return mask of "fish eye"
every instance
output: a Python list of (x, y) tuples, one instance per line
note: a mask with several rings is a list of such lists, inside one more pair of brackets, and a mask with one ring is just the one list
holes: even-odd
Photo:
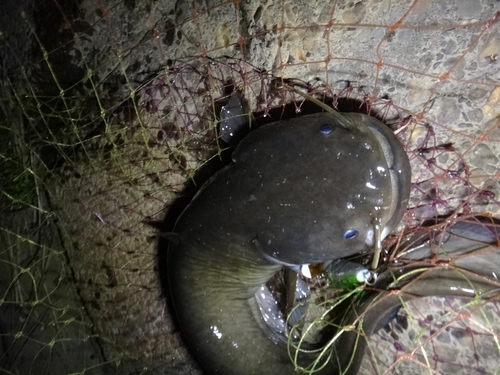
[(348, 229), (344, 234), (344, 239), (349, 240), (354, 238), (358, 235), (358, 231), (354, 229)]
[(319, 132), (322, 134), (327, 135), (333, 132), (333, 130), (334, 130), (332, 126), (328, 124), (321, 125)]

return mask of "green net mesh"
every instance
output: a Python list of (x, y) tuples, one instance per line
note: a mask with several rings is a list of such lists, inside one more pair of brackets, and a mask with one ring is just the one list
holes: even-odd
[[(203, 373), (189, 353), (162, 294), (162, 281), (158, 276), (158, 224), (175, 211), (174, 202), (182, 193), (188, 198), (195, 189), (185, 190), (187, 185), (199, 186), (196, 172), (223, 153), (217, 138), (217, 116), (233, 90), (241, 91), (258, 121), (278, 121), (290, 111), (298, 113), (306, 110), (302, 97), (288, 90), (272, 88), (274, 79), (293, 79), (311, 93), (340, 109), (348, 101), (376, 113), (397, 132), (409, 155), (413, 174), (410, 207), (395, 237), (405, 229), (416, 231), (425, 219), (439, 215), (484, 213), (498, 215), (500, 183), (499, 70), (500, 38), (498, 1), (429, 0), (401, 1), (266, 2), (198, 0), (194, 1), (4, 0), (0, 6), (0, 286), (0, 370), (7, 374), (160, 374), (199, 374)], [(361, 371), (365, 374), (491, 374), (499, 370), (499, 304), (434, 297), (411, 301), (386, 328), (371, 338)]]

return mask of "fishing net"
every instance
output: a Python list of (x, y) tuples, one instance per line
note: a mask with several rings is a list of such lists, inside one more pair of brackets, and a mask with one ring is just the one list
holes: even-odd
[[(203, 374), (188, 351), (164, 297), (165, 280), (161, 276), (165, 259), (158, 233), (168, 232), (183, 206), (224, 159), (225, 147), (219, 140), (217, 124), (220, 111), (234, 92), (241, 92), (258, 125), (317, 110), (298, 93), (285, 88), (284, 82), (344, 111), (359, 111), (376, 115), (396, 132), (409, 156), (413, 173), (409, 208), (399, 228), (389, 239), (394, 247), (405, 234), (417, 232), (428, 219), (441, 215), (451, 217), (446, 225), (480, 213), (498, 215), (500, 183), (499, 71), (500, 35), (498, 1), (487, 0), (473, 2), (444, 0), (329, 2), (165, 1), (37, 0), (33, 2), (2, 0), (0, 26), (1, 95), (0, 110), (0, 369), (7, 374), (136, 374), (140, 373)], [(499, 304), (439, 296), (409, 301), (384, 328), (370, 339), (361, 370), (362, 374), (490, 374), (498, 371), (500, 350)]]

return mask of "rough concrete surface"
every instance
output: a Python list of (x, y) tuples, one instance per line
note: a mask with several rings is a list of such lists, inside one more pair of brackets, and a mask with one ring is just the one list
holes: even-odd
[[(18, 129), (10, 133), (18, 142), (1, 153), (5, 160), (21, 155), (23, 171), (30, 171), (38, 198), (13, 211), (2, 201), (0, 266), (3, 271), (0, 301), (4, 355), (0, 354), (0, 366), (7, 373), (129, 373), (202, 374), (184, 344), (162, 291), (162, 271), (165, 249), (158, 237), (158, 227), (180, 195), (192, 196), (194, 190), (184, 190), (199, 168), (217, 153), (216, 117), (233, 89), (241, 91), (259, 120), (279, 120), (282, 112), (269, 109), (289, 103), (300, 114), (302, 98), (296, 93), (271, 88), (274, 77), (301, 80), (302, 86), (334, 106), (338, 98), (349, 98), (359, 105), (363, 102), (396, 131), (409, 155), (413, 172), (411, 202), (402, 226), (417, 226), (426, 218), (456, 212), (499, 213), (500, 171), (500, 62), (499, 2), (494, 0), (468, 1), (438, 0), (285, 1), (131, 0), (110, 3), (97, 0), (47, 1), (26, 2), (2, 1), (0, 24), (2, 75), (2, 127)], [(488, 304), (469, 320), (441, 324), (445, 329), (423, 349), (416, 349), (415, 336), (432, 330), (421, 316), (428, 315), (434, 320), (465, 302), (434, 299), (413, 302), (406, 310), (418, 318), (400, 317), (374, 339), (372, 349), (385, 348), (376, 364), (366, 356), (362, 369), (363, 374), (400, 373), (480, 374), (497, 372), (499, 361), (497, 305)], [(482, 333), (470, 334), (480, 325), (484, 331), (497, 331), (481, 342)], [(386, 371), (404, 352), (403, 365)], [(30, 354), (30, 361), (20, 359), (21, 348)], [(5, 194), (12, 185), (1, 185)], [(14, 118), (19, 125), (5, 125)]]

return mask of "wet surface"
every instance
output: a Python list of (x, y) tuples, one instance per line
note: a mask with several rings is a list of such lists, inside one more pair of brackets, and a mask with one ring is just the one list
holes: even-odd
[[(270, 83), (277, 77), (302, 79), (304, 89), (335, 106), (339, 98), (352, 98), (369, 107), (396, 131), (410, 157), (413, 175), (410, 208), (402, 224), (417, 228), (425, 218), (461, 211), (498, 213), (500, 135), (497, 116), (500, 101), (498, 60), (500, 35), (497, 19), (498, 5), (496, 1), (463, 2), (443, 1), (328, 3), (283, 2), (278, 4), (165, 1), (127, 1), (108, 6), (99, 1), (87, 0), (73, 3), (76, 8), (58, 7), (56, 2), (39, 2), (36, 9), (21, 2), (2, 2), (2, 37), (0, 46), (5, 73), (2, 79), (2, 127), (13, 140), (0, 154), (16, 161), (17, 169), (8, 169), (12, 180), (27, 171), (38, 178), (26, 188), (35, 194), (11, 194), (15, 184), (2, 184), (2, 215), (9, 218), (1, 226), (3, 250), (0, 258), (8, 276), (2, 288), (3, 307), (13, 305), (8, 317), (16, 317), (21, 306), (35, 332), (52, 332), (48, 335), (24, 332), (16, 345), (29, 345), (32, 352), (58, 353), (88, 337), (97, 337), (102, 345), (92, 359), (79, 357), (66, 372), (88, 369), (89, 373), (103, 369), (101, 355), (124, 373), (145, 368), (151, 373), (193, 374), (201, 372), (189, 355), (163, 301), (156, 271), (157, 230), (146, 222), (160, 221), (199, 167), (224, 147), (217, 142), (214, 118), (221, 112), (213, 107), (228, 102), (226, 86), (240, 90), (264, 121), (281, 120), (283, 103), (290, 103), (300, 113), (303, 99), (295, 93), (276, 89)], [(494, 318), (487, 314), (498, 307), (486, 305), (477, 311), (479, 317), (456, 316), (438, 333), (428, 333), (436, 339), (423, 354), (415, 340), (420, 331), (431, 332), (445, 301), (423, 301), (421, 310), (411, 310), (408, 328), (400, 327), (375, 342), (388, 349), (384, 363), (418, 363), (415, 372), (436, 368), (429, 358), (440, 364), (440, 373), (491, 373), (498, 353)], [(51, 7), (53, 40), (36, 27), (45, 6)], [(38, 236), (47, 221), (55, 223), (62, 245)], [(26, 209), (19, 220), (10, 220), (9, 196)], [(11, 323), (5, 334), (11, 343), (19, 332), (18, 323)], [(12, 370), (20, 357), (2, 357), (2, 367)], [(480, 316), (488, 316), (488, 335), (476, 329)], [(58, 306), (59, 295), (69, 296), (65, 288), (73, 289), (76, 297)], [(47, 363), (34, 357), (26, 366), (33, 370)], [(50, 164), (44, 158), (43, 147), (51, 147)], [(371, 361), (365, 373), (377, 373)], [(452, 345), (453, 350), (440, 350), (440, 344)], [(34, 295), (26, 284), (38, 286)], [(453, 325), (460, 320), (466, 328)]]

